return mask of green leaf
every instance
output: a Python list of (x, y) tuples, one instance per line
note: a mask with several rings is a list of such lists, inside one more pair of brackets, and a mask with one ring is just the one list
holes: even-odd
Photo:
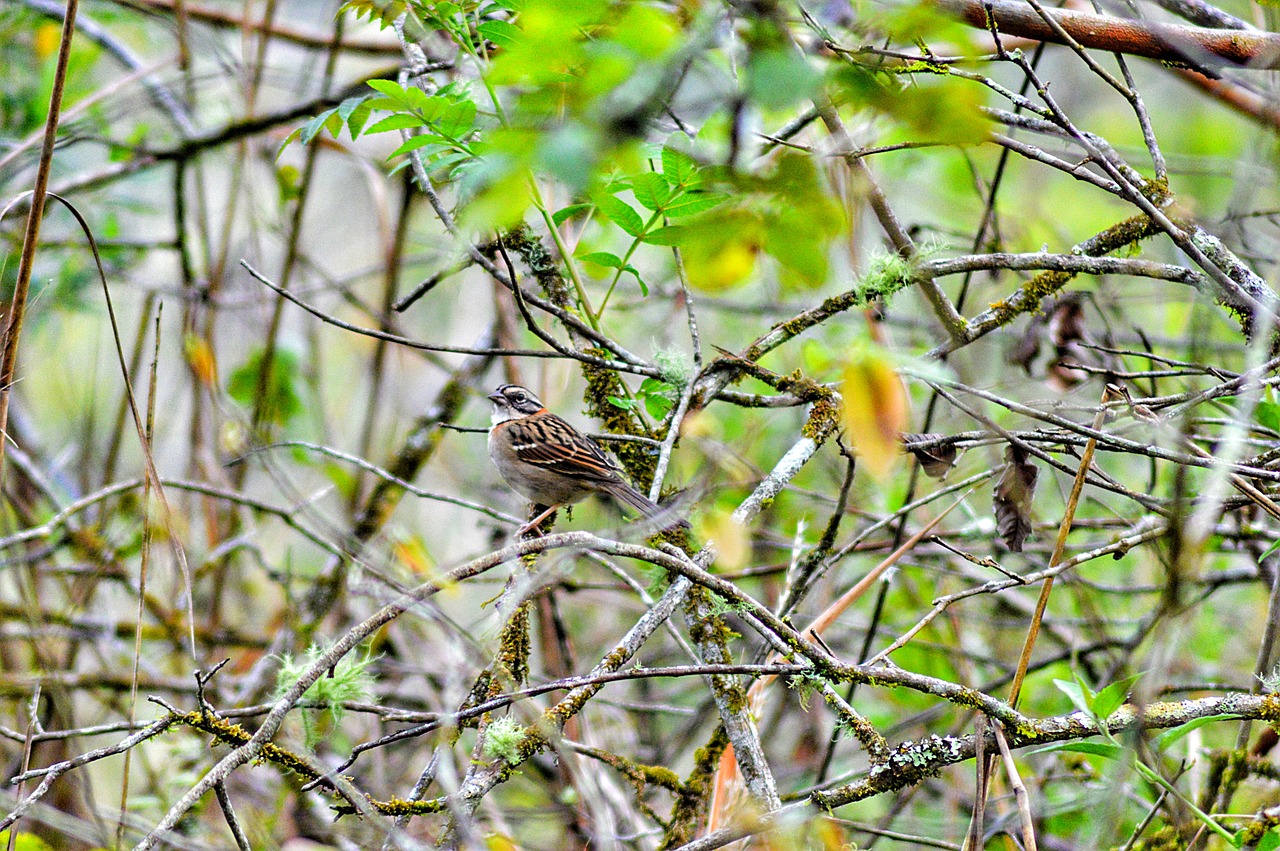
[(1133, 684), (1142, 676), (1141, 672), (1109, 685), (1099, 691), (1094, 699), (1092, 709), (1094, 716), (1105, 720), (1122, 705)]
[(621, 258), (614, 254), (607, 252), (593, 252), (577, 257), (580, 261), (608, 268), (617, 269), (630, 274), (634, 276), (641, 289), (643, 295), (647, 297), (649, 288), (641, 278), (637, 269), (633, 266), (624, 262)]
[(670, 399), (677, 395), (675, 387), (671, 384), (665, 381), (656, 378), (648, 377), (643, 380), (638, 391), (644, 395), (661, 395)]
[(439, 132), (454, 139), (460, 139), (470, 132), (474, 126), (477, 110), (475, 103), (469, 100), (463, 100), (448, 106), (441, 115), (434, 123)]
[(367, 96), (362, 95), (345, 99), (337, 108), (337, 113), (344, 123), (348, 121), (357, 108), (368, 100)]
[(689, 192), (679, 196), (663, 209), (664, 214), (672, 218), (690, 216), (714, 208), (725, 202), (729, 196), (724, 194), (716, 193)]
[(391, 98), (378, 95), (370, 97), (366, 103), (372, 110), (395, 111), (405, 108), (405, 106), (401, 101)]
[(1180, 739), (1199, 728), (1216, 722), (1234, 720), (1239, 716), (1228, 714), (1216, 714), (1196, 719), (1170, 729), (1161, 734), (1154, 739), (1154, 746), (1160, 750), (1166, 750)]
[(1275, 851), (1280, 848), (1280, 827), (1272, 827), (1258, 842), (1256, 846), (1256, 851)]
[(556, 226), (562, 225), (565, 221), (591, 209), (593, 205), (587, 204), (573, 204), (565, 207), (553, 214), (552, 219)]
[[(31, 833), (19, 832), (13, 838), (15, 851), (53, 851), (52, 847), (40, 837)], [(7, 848), (10, 838), (10, 830), (0, 831), (0, 844)]]
[(300, 138), (303, 128), (299, 127), (293, 130), (286, 138), (281, 145), (276, 154), (275, 159), (278, 160), (288, 146), (294, 141)]
[(338, 108), (333, 108), (321, 113), (310, 120), (303, 127), (299, 138), (303, 144), (309, 144), (325, 125), (329, 118), (336, 114)]
[(409, 138), (388, 155), (387, 159), (389, 160), (410, 152), (434, 145), (446, 149), (451, 149), (448, 140), (436, 135), (428, 133), (424, 133)]
[(667, 145), (662, 149), (661, 158), (664, 178), (674, 188), (692, 188), (701, 183), (698, 164), (691, 156)]
[(650, 395), (643, 398), (646, 410), (650, 416), (659, 421), (664, 420), (675, 405), (668, 397), (657, 395)]
[(1280, 432), (1280, 404), (1266, 401), (1261, 401), (1256, 404), (1255, 415), (1258, 423), (1264, 427), (1274, 431)]
[(437, 96), (429, 96), (419, 88), (410, 87), (405, 90), (405, 96), (408, 108), (422, 117), (427, 121), (433, 121), (442, 113), (450, 103), (448, 99)]
[(1086, 685), (1077, 678), (1074, 682), (1057, 679), (1053, 680), (1054, 685), (1061, 691), (1068, 696), (1077, 709), (1092, 716), (1092, 705), (1094, 701), (1095, 695)]
[(623, 399), (616, 396), (606, 396), (606, 401), (616, 407), (629, 411), (635, 407), (637, 401), (633, 400)]
[(597, 199), (596, 205), (604, 215), (631, 236), (636, 237), (640, 236), (644, 228), (644, 224), (639, 215), (633, 208), (615, 196), (607, 195)]
[(648, 244), (672, 246), (681, 244), (692, 236), (692, 229), (684, 226), (669, 226), (656, 229), (645, 234), (643, 241)]
[(263, 397), (260, 403), (257, 398), (261, 382), (260, 375), (263, 369), (264, 349), (256, 349), (245, 362), (232, 373), (228, 380), (227, 393), (233, 399), (249, 409), (259, 404), (267, 420), (283, 425), (302, 412), (303, 407), (298, 388), (302, 382), (297, 355), (291, 351), (276, 348), (271, 360), (269, 377), (265, 382)]
[(753, 100), (765, 109), (779, 109), (808, 98), (816, 89), (821, 77), (799, 52), (782, 49), (754, 52), (747, 67), (747, 89)]
[(621, 258), (614, 254), (607, 252), (592, 252), (587, 254), (581, 255), (578, 259), (584, 262), (615, 269), (623, 269), (625, 265)]
[(399, 16), (405, 12), (405, 3), (398, 0), (350, 0), (338, 9), (338, 15), (351, 10), (358, 18), (366, 16), (372, 21), (377, 21), (381, 30), (390, 27)]
[(368, 81), (369, 87), (390, 99), (397, 104), (405, 107), (409, 106), (407, 98), (406, 90), (396, 82), (392, 80), (377, 79)]
[(789, 272), (795, 273), (787, 280), (809, 286), (818, 286), (825, 282), (828, 267), (827, 241), (811, 233), (806, 233), (803, 225), (790, 216), (767, 217), (763, 249)]
[(429, 168), (434, 171), (445, 170), (451, 178), (456, 174), (456, 168), (464, 164), (471, 163), (474, 159), (471, 155), (459, 152), (431, 158)]
[(286, 164), (279, 166), (276, 170), (276, 180), (281, 203), (286, 203), (299, 197), (299, 188), (300, 170), (295, 166)]
[(507, 21), (499, 20), (487, 20), (479, 25), (478, 32), (482, 37), (499, 47), (507, 47), (514, 43), (521, 35), (520, 29)]
[(656, 212), (662, 210), (664, 205), (671, 197), (672, 192), (666, 180), (661, 174), (651, 173), (645, 173), (636, 176), (632, 182), (632, 190), (637, 200), (643, 207)]
[(367, 129), (366, 136), (385, 132), (423, 127), (425, 122), (415, 115), (408, 113), (397, 113), (380, 119)]
[(1089, 742), (1063, 742), (1049, 745), (1030, 752), (1034, 754), (1056, 752), (1072, 752), (1100, 756), (1113, 760), (1120, 760), (1124, 758), (1125, 749), (1121, 746), (1107, 743)]
[(353, 140), (359, 137), (362, 130), (371, 116), (373, 109), (368, 100), (356, 107), (346, 119), (349, 132)]

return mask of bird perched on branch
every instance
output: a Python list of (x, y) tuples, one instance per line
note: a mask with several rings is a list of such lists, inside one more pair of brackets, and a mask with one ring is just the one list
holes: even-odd
[(535, 527), (557, 508), (578, 502), (592, 494), (605, 494), (640, 511), (647, 518), (669, 519), (665, 526), (689, 526), (638, 491), (624, 480), (619, 469), (597, 443), (560, 417), (549, 412), (533, 392), (519, 385), (503, 384), (487, 397), (494, 403), (488, 442), (489, 454), (502, 477), (511, 487), (537, 505), (548, 506), (547, 510), (520, 529), (521, 533)]

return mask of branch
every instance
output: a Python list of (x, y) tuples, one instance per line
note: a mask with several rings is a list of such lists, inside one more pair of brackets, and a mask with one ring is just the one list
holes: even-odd
[[(1044, 10), (1080, 46), (1181, 64), (1192, 63), (1209, 67), (1238, 66), (1256, 70), (1280, 69), (1280, 35), (1250, 30), (1230, 29), (1211, 29), (1150, 21), (1140, 21), (1059, 9)], [(1066, 45), (1066, 40), (1031, 7), (1006, 0), (934, 0), (938, 6), (974, 28), (989, 30), (993, 21), (1001, 34)]]

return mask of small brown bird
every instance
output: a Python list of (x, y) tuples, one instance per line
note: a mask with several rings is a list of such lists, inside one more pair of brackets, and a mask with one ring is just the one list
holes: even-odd
[[(638, 510), (646, 517), (665, 516), (671, 514), (625, 482), (615, 464), (596, 443), (563, 419), (549, 412), (533, 392), (519, 385), (503, 384), (487, 397), (494, 403), (488, 442), (489, 454), (502, 477), (512, 488), (536, 504), (550, 507), (547, 511), (521, 529), (521, 533), (534, 527), (558, 507), (579, 502), (592, 493), (603, 493)], [(687, 524), (673, 518), (669, 526)]]

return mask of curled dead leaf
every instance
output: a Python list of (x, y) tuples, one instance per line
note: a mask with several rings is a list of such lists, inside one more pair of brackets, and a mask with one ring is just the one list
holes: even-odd
[(1038, 470), (1022, 449), (1011, 444), (1006, 450), (1006, 467), (993, 492), (993, 506), (997, 524), (997, 532), (1009, 550), (1021, 553), (1025, 540), (1033, 528), (1030, 511), (1038, 476)]
[(1048, 329), (1051, 342), (1060, 349), (1085, 339), (1084, 313), (1081, 302), (1081, 296), (1077, 293), (1069, 293), (1057, 301), (1050, 314), (1048, 322)]
[(1011, 365), (1020, 366), (1029, 377), (1032, 373), (1032, 364), (1039, 355), (1045, 328), (1045, 321), (1042, 316), (1036, 315), (1029, 321), (1023, 334), (1007, 356), (1007, 360)]
[[(1065, 357), (1056, 358), (1046, 366), (1046, 383), (1050, 389), (1057, 393), (1064, 394), (1088, 379), (1088, 372), (1078, 367), (1080, 360), (1072, 354)], [(1071, 351), (1070, 347), (1064, 347), (1065, 351)]]
[(904, 448), (914, 456), (926, 475), (935, 479), (943, 479), (956, 463), (957, 451), (953, 444), (941, 442), (947, 435), (937, 433), (903, 433), (902, 438)]

